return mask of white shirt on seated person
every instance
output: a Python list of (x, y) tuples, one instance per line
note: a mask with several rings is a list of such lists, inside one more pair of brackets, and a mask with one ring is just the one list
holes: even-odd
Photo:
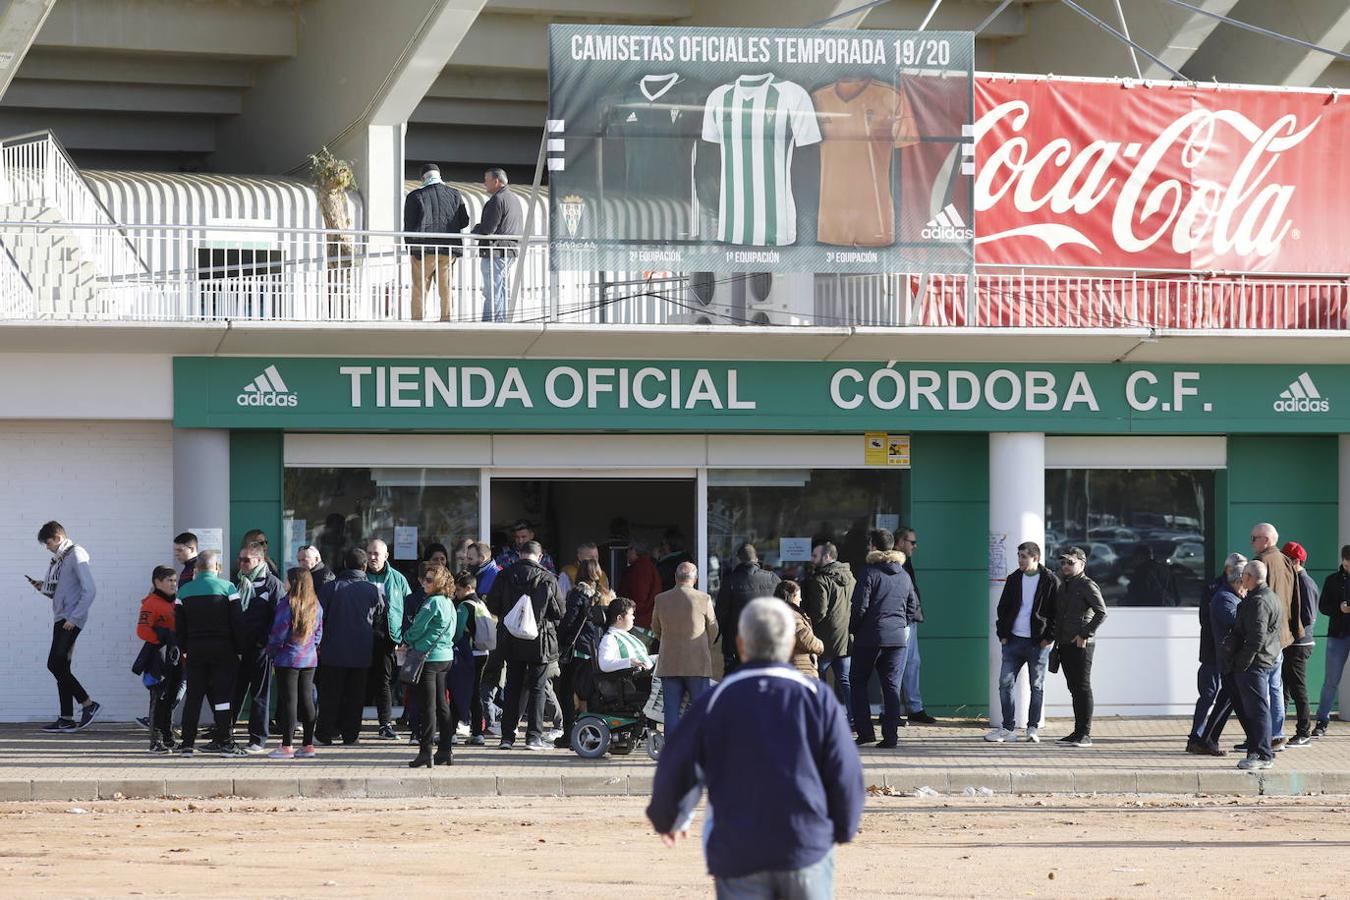
[(635, 609), (629, 609), (614, 623), (607, 629), (598, 646), (598, 663), (601, 671), (609, 673), (632, 669), (647, 671), (653, 671), (658, 657), (649, 654), (645, 645), (640, 639), (630, 633), (635, 621)]

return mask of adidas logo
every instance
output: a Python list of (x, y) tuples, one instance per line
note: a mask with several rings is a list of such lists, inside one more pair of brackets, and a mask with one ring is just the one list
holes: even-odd
[(974, 240), (974, 229), (967, 226), (954, 204), (949, 204), (923, 227), (921, 235), (924, 239), (942, 241), (963, 241)]
[(639, 120), (635, 112), (630, 112), (627, 117), (625, 121), (629, 123), (636, 122)]
[(289, 390), (275, 365), (270, 365), (251, 382), (245, 385), (236, 399), (237, 404), (244, 407), (294, 407), (298, 405), (298, 396)]
[(1276, 412), (1303, 412), (1307, 413), (1328, 412), (1330, 408), (1329, 401), (1321, 395), (1307, 371), (1301, 374), (1284, 390), (1280, 392), (1279, 398), (1272, 404)]

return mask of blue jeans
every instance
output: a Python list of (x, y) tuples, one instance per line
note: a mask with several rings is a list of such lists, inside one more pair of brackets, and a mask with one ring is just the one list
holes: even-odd
[(673, 732), (680, 719), (680, 709), (686, 694), (691, 704), (709, 688), (710, 679), (706, 677), (684, 676), (662, 676), (661, 681), (663, 696), (664, 722), (664, 733), (668, 736)]
[(883, 704), (881, 728), (883, 740), (896, 741), (901, 717), (900, 684), (906, 657), (906, 647), (855, 647), (852, 659), (851, 685), (854, 725), (860, 741), (874, 741), (875, 736), (868, 692), (871, 678), (874, 671), (879, 675)]
[[(1326, 636), (1325, 663), (1325, 674), (1316, 717), (1319, 722), (1329, 721), (1332, 705), (1336, 701), (1340, 682), (1347, 660), (1350, 656), (1350, 637), (1334, 637)], [(1342, 718), (1347, 717), (1342, 712)]]
[(823, 656), (818, 659), (818, 674), (821, 681), (825, 683), (827, 672), (833, 669), (835, 673), (836, 681), (835, 689), (837, 698), (844, 707), (851, 727), (853, 723), (853, 711), (851, 697), (851, 656), (830, 657)]
[(507, 317), (507, 285), (510, 271), (514, 262), (514, 257), (499, 255), (495, 255), (480, 258), (480, 267), (484, 299), (483, 310), (483, 322), (505, 322)]
[(1269, 685), (1269, 698), (1268, 702), (1271, 733), (1272, 738), (1284, 737), (1284, 722), (1286, 710), (1284, 698), (1282, 671), (1282, 667), (1278, 664), (1268, 673)]
[(1248, 669), (1234, 674), (1243, 711), (1243, 724), (1246, 731), (1248, 754), (1266, 760), (1273, 759), (1271, 739), (1270, 692), (1270, 670)]
[(1015, 728), (1015, 706), (1013, 696), (1013, 688), (1023, 666), (1027, 666), (1030, 684), (1030, 702), (1027, 721), (1028, 726), (1039, 727), (1043, 708), (1044, 682), (1048, 664), (1050, 647), (1040, 647), (1040, 642), (1032, 638), (1013, 636), (1002, 647), (1002, 657), (999, 680), (999, 691), (1003, 728), (1010, 731)]
[(905, 711), (909, 713), (917, 713), (924, 710), (920, 687), (920, 674), (921, 662), (918, 644), (918, 623), (910, 623), (907, 627), (907, 651), (905, 665), (902, 677), (902, 696)]
[(1201, 740), (1209, 714), (1214, 705), (1220, 686), (1220, 674), (1216, 665), (1209, 663), (1200, 663), (1197, 672), (1197, 689), (1198, 697), (1193, 717), (1193, 726), (1190, 733), (1190, 740)]
[(715, 877), (716, 897), (720, 900), (828, 900), (833, 897), (834, 851), (830, 850), (818, 863), (796, 870), (767, 871), (736, 877)]

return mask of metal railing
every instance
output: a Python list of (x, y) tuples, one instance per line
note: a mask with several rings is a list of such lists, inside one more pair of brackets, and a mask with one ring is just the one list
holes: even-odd
[[(425, 256), (443, 261), (451, 321), (553, 322), (583, 324), (946, 327), (1063, 327), (1191, 329), (1350, 329), (1350, 285), (1345, 277), (982, 267), (974, 278), (907, 274), (820, 275), (804, 283), (779, 277), (767, 292), (744, 275), (704, 276), (703, 290), (693, 290), (693, 280), (679, 273), (552, 272), (545, 237), (520, 238), (227, 225), (117, 225), (40, 220), (0, 222), (0, 319), (143, 321), (257, 320), (382, 322), (411, 320), (419, 295), (424, 319), (441, 318), (440, 271)], [(484, 259), (507, 260), (506, 317), (485, 309)], [(54, 247), (102, 253), (119, 244), (135, 266), (100, 262), (91, 276), (64, 255), (48, 258)], [(453, 241), (440, 257), (426, 248), (427, 241)], [(62, 297), (62, 292), (81, 291), (79, 304)], [(424, 275), (420, 295), (414, 273)]]

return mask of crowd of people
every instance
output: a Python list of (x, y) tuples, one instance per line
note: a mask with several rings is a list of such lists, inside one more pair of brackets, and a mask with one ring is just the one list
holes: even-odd
[[(794, 640), (788, 660), (797, 673), (833, 688), (857, 745), (895, 748), (901, 726), (937, 721), (922, 706), (918, 633), (923, 613), (913, 562), (919, 538), (911, 527), (869, 531), (867, 561), (856, 575), (831, 541), (818, 540), (799, 581), (784, 580), (761, 564), (753, 543), (739, 546), (714, 598), (697, 588), (698, 570), (677, 535), (669, 535), (654, 555), (638, 540), (619, 548), (584, 542), (571, 563), (559, 567), (524, 519), (509, 526), (510, 543), (496, 553), (482, 540), (427, 545), (412, 583), (396, 568), (382, 539), (338, 550), (331, 569), (314, 545), (299, 549), (296, 567), (281, 573), (260, 530), (247, 532), (231, 565), (185, 532), (174, 539), (176, 567), (156, 566), (135, 630), (144, 645), (133, 667), (150, 692), (147, 725), (151, 751), (310, 758), (318, 745), (355, 744), (362, 738), (364, 706), (373, 695), (375, 740), (399, 740), (400, 722), (419, 748), (413, 766), (448, 765), (458, 729), (470, 744), (514, 749), (523, 719), (523, 749), (565, 748), (597, 676), (623, 672), (640, 687), (660, 676), (666, 736), (675, 732), (689, 705), (744, 664), (737, 633), (742, 613), (755, 598), (775, 598), (789, 611)], [(1325, 732), (1350, 647), (1350, 545), (1320, 591), (1304, 567), (1306, 551), (1264, 522), (1252, 528), (1252, 557), (1231, 553), (1200, 608), (1199, 696), (1186, 751), (1222, 757), (1221, 732), (1235, 713), (1245, 732), (1243, 768), (1266, 768), (1284, 747), (1302, 747)], [(1042, 564), (1039, 545), (1025, 541), (998, 601), (994, 626), (1003, 651), (998, 681), (1001, 719), (983, 737), (990, 742), (1016, 741), (1015, 684), (1025, 668), (1031, 686), (1023, 741), (1040, 741), (1045, 676), (1062, 668), (1072, 700), (1075, 727), (1056, 743), (1077, 748), (1092, 746), (1092, 669), (1097, 633), (1108, 613), (1081, 547), (1064, 547), (1055, 573)], [(61, 711), (45, 731), (62, 732), (85, 728), (101, 710), (72, 672), (73, 650), (96, 592), (87, 553), (51, 521), (38, 534), (53, 556), (46, 579), (28, 579), (52, 601), (55, 622), (48, 666), (56, 680)], [(1318, 609), (1330, 618), (1325, 681), (1314, 718), (1306, 681)], [(202, 703), (210, 704), (210, 741), (197, 747)], [(879, 721), (873, 716), (870, 691), (875, 675), (882, 701)], [(1296, 709), (1295, 732), (1283, 733), (1287, 702)], [(618, 572), (616, 585), (601, 565), (602, 546)], [(172, 726), (172, 711), (181, 704), (181, 735)]]

